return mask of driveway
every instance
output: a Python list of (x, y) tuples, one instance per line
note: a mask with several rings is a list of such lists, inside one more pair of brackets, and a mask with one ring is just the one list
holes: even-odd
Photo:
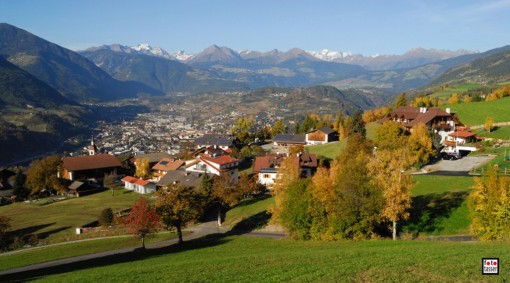
[(423, 169), (427, 172), (431, 172), (430, 173), (438, 171), (445, 172), (468, 172), (488, 162), (493, 159), (496, 155), (479, 155), (477, 156), (470, 156), (464, 157), (458, 160), (441, 160), (434, 164), (425, 166)]

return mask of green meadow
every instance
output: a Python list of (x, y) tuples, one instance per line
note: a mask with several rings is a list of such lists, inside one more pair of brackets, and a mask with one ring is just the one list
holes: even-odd
[(26, 272), (14, 277), (6, 277), (5, 280), (33, 280), (37, 282), (501, 282), (510, 276), (510, 265), (502, 264), (499, 276), (483, 276), (481, 264), (483, 257), (499, 257), (502, 263), (507, 262), (510, 251), (510, 245), (502, 243), (404, 241), (377, 240), (369, 241), (347, 241), (333, 242), (297, 241), (286, 239), (277, 240), (244, 236), (226, 236), (214, 235), (187, 243), (183, 245), (111, 256), (33, 272)]
[(470, 126), (477, 125), (481, 125), (485, 123), (486, 118), (490, 116), (490, 117), (494, 118), (494, 122), (510, 122), (510, 96), (502, 99), (490, 101), (476, 102), (468, 103), (464, 103), (446, 106), (442, 106), (443, 109), (449, 107), (451, 108), (451, 111), (458, 114), (461, 121), (463, 123)]

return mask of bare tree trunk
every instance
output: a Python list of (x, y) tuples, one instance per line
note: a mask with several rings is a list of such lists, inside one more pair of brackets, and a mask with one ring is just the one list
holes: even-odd
[(397, 228), (397, 222), (395, 221), (393, 221), (393, 229), (392, 233), (393, 232), (392, 234), (393, 240), (397, 240), (397, 231), (396, 226)]
[(141, 237), (142, 243), (142, 249), (145, 250), (145, 240), (144, 242), (145, 238), (144, 236)]
[(176, 228), (177, 226), (178, 240), (178, 244), (182, 244), (183, 242), (183, 237), (181, 227), (181, 225), (177, 225)]

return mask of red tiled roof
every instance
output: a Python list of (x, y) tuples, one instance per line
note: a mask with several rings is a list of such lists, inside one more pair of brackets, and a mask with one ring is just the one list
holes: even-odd
[(133, 183), (138, 179), (131, 176), (127, 176), (122, 179), (120, 180), (126, 182)]
[(471, 132), (465, 131), (459, 131), (449, 134), (449, 136), (453, 137), (466, 138), (471, 137), (476, 135), (476, 134)]
[(66, 157), (63, 158), (63, 167), (70, 172), (97, 169), (117, 167), (121, 167), (121, 163), (115, 156), (108, 154), (99, 154), (97, 155)]
[(181, 160), (176, 160), (169, 158), (162, 158), (157, 164), (152, 167), (153, 170), (159, 170), (168, 172), (169, 171), (176, 170), (184, 164), (185, 162)]
[(150, 182), (145, 180), (139, 179), (131, 176), (127, 176), (123, 178), (122, 181), (127, 182), (141, 186), (145, 186), (149, 184), (150, 184)]
[(284, 154), (273, 154), (265, 156), (256, 158), (254, 164), (254, 172), (257, 173), (263, 168), (270, 168), (272, 164), (279, 165), (279, 163), (287, 156)]

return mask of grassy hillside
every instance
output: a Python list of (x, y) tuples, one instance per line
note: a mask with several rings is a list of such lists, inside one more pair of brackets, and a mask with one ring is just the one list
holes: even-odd
[(75, 235), (75, 228), (97, 220), (100, 213), (104, 208), (110, 207), (115, 212), (128, 208), (138, 199), (139, 195), (128, 191), (118, 191), (115, 196), (111, 196), (111, 191), (107, 191), (95, 194), (78, 198), (69, 199), (45, 205), (18, 203), (0, 207), (0, 215), (6, 216), (11, 218), (11, 227), (12, 231), (19, 235), (38, 234), (40, 239), (45, 242), (50, 243), (58, 242), (83, 238), (88, 234)]
[(506, 122), (510, 121), (510, 96), (502, 99), (492, 101), (478, 102), (451, 105), (449, 106), (443, 106), (442, 108), (450, 107), (452, 112), (458, 113), (460, 118), (461, 122), (467, 125), (480, 125), (485, 123), (485, 119), (489, 116), (493, 117), (495, 122)]
[(481, 276), (481, 258), (489, 256), (505, 259), (510, 252), (510, 246), (505, 243), (454, 243), (450, 242), (380, 241), (319, 242), (311, 241), (276, 240), (239, 236), (221, 237), (217, 236), (195, 241), (180, 247), (163, 248), (142, 253), (138, 252), (113, 256), (81, 262), (59, 268), (42, 270), (37, 273), (22, 273), (24, 279), (32, 278), (36, 281), (53, 282), (156, 282), (324, 282), (498, 282), (510, 275), (510, 268), (503, 264), (499, 276)]
[(446, 176), (424, 175), (414, 175), (413, 179), (417, 182), (416, 186), (412, 189), (412, 207), (410, 211), (410, 219), (403, 224), (402, 230), (416, 236), (433, 235), (431, 236), (448, 235), (464, 235), (469, 234), (469, 228), (470, 222), (467, 204), (467, 200), (470, 188), (473, 184), (473, 177)]
[(442, 88), (439, 90), (430, 95), (432, 97), (436, 97), (442, 99), (447, 99), (454, 93), (461, 94), (469, 92), (475, 90), (488, 90), (492, 88), (486, 85), (473, 83), (468, 83), (466, 84), (452, 85), (445, 88)]

